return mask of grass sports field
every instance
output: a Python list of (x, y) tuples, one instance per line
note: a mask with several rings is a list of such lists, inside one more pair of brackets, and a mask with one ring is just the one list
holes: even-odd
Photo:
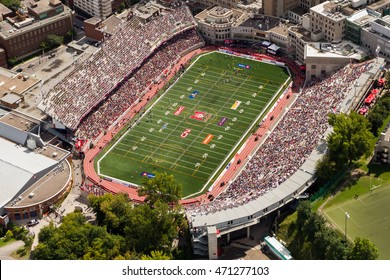
[(199, 57), (184, 73), (143, 115), (112, 147), (98, 158), (97, 167), (99, 175), (118, 179), (129, 183), (138, 185), (142, 183), (143, 176), (152, 176), (156, 172), (166, 172), (175, 176), (176, 180), (183, 185), (183, 195), (188, 196), (202, 191), (212, 182), (238, 149), (240, 144), (259, 122), (271, 106), (277, 99), (285, 82), (290, 78), (286, 68), (214, 52)]
[[(388, 168), (379, 176), (365, 176), (361, 178), (349, 189), (336, 196), (326, 207), (324, 211), (325, 216), (344, 234), (345, 232), (346, 211), (349, 215), (347, 219), (347, 237), (351, 240), (358, 236), (370, 239), (377, 247), (379, 251), (379, 258), (390, 260), (390, 244), (389, 240), (390, 224), (390, 172)], [(374, 190), (370, 191), (371, 187)], [(379, 166), (378, 168), (384, 169)]]

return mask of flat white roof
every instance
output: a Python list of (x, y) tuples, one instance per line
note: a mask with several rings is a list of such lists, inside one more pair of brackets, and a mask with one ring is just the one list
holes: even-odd
[(16, 144), (1, 138), (0, 139), (0, 209), (20, 192), (30, 179), (37, 173), (58, 163), (57, 161), (36, 153), (25, 147), (20, 147)]

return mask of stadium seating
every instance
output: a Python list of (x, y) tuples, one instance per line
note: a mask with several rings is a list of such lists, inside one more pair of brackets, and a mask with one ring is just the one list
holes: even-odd
[(348, 65), (330, 77), (314, 81), (310, 81), (305, 89), (301, 93), (295, 102), (259, 149), (253, 156), (237, 178), (228, 187), (224, 192), (211, 201), (206, 201), (199, 205), (186, 205), (186, 209), (191, 215), (205, 214), (239, 206), (245, 204), (277, 187), (296, 172), (313, 150), (328, 127), (328, 113), (338, 112), (341, 100), (345, 98), (345, 94), (354, 82), (370, 65), (366, 63), (358, 65)]
[(102, 49), (78, 66), (62, 81), (58, 84), (49, 92), (48, 99), (42, 102), (45, 112), (71, 129), (76, 129), (82, 119), (128, 76), (136, 69), (153, 53), (155, 49), (175, 35), (185, 30), (193, 27), (195, 24), (189, 9), (184, 5), (172, 10), (168, 10), (164, 11), (158, 16), (149, 22), (142, 24), (134, 17), (121, 26), (115, 34), (102, 45)]
[(194, 29), (189, 29), (178, 35), (173, 38), (154, 52), (154, 54), (150, 57), (121, 85), (111, 93), (109, 97), (106, 99), (87, 116), (81, 122), (76, 132), (77, 137), (83, 139), (95, 139), (100, 133), (106, 129), (134, 103), (137, 99), (142, 97), (146, 92), (149, 85), (156, 80), (170, 64), (178, 59), (181, 52), (197, 44), (202, 42), (202, 40)]

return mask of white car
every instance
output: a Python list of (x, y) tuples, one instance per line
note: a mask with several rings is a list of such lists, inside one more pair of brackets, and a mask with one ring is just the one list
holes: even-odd
[(39, 221), (37, 219), (33, 219), (28, 222), (27, 223), (27, 227), (29, 227), (39, 224)]

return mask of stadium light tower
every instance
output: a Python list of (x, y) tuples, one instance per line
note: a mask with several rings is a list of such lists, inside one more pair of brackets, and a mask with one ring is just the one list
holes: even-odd
[(350, 217), (349, 213), (347, 212), (345, 212), (345, 240), (347, 243), (347, 221)]

